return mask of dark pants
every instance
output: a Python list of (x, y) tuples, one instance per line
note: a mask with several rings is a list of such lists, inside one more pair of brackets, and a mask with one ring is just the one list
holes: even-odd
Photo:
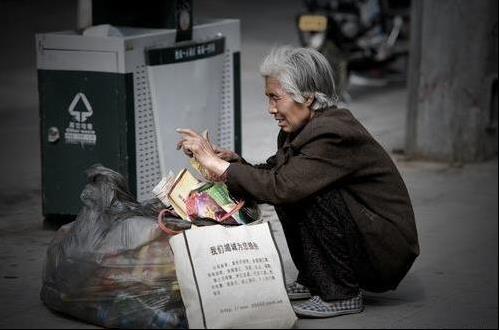
[(356, 296), (360, 291), (359, 275), (367, 266), (367, 259), (360, 234), (340, 192), (334, 188), (297, 205), (289, 206), (276, 206), (276, 210), (281, 221), (292, 258), (299, 272), (297, 282), (308, 287), (312, 294), (320, 296), (322, 300), (327, 301), (350, 298)]

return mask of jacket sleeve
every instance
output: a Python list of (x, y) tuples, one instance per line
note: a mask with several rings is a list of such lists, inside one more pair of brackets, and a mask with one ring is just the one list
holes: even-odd
[(255, 168), (264, 169), (272, 169), (276, 164), (276, 156), (274, 155), (267, 159), (265, 163), (264, 163), (253, 165), (248, 162), (243, 158), (242, 157), (239, 159), (235, 161), (230, 161), (231, 164), (239, 163), (240, 164), (249, 165)]
[(360, 162), (354, 161), (355, 148), (339, 141), (324, 141), (320, 139), (312, 142), (295, 152), (287, 151), (288, 156), (282, 165), (271, 168), (260, 168), (245, 164), (231, 164), (228, 169), (227, 185), (231, 193), (241, 196), (248, 196), (262, 203), (267, 203), (275, 205), (293, 203), (308, 197), (316, 193), (355, 171)]
[(266, 163), (259, 164), (255, 165), (253, 165), (254, 168), (261, 169), (267, 169), (269, 170), (275, 167), (276, 165), (276, 155), (272, 156), (266, 160)]

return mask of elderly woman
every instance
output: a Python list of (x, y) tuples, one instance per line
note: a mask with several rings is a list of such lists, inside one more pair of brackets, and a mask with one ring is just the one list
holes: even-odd
[(204, 137), (188, 129), (178, 129), (183, 138), (178, 144), (186, 153), (194, 157), (213, 175), (226, 182), (231, 194), (274, 205), (284, 230), (292, 258), (299, 272), (297, 281), (287, 287), (290, 299), (310, 299), (294, 306), (296, 315), (306, 317), (327, 317), (363, 311), (361, 289), (378, 292), (396, 288), (419, 253), (417, 234), (411, 202), (402, 178), (390, 157), (348, 110), (339, 108), (335, 104), (336, 97), (332, 70), (327, 60), (318, 52), (310, 49), (283, 47), (273, 50), (265, 59), (260, 69), (265, 81), (265, 93), (269, 100), (268, 111), (276, 120), (280, 130), (277, 140), (278, 152), (263, 164), (254, 166), (247, 163), (234, 153), (216, 148)]

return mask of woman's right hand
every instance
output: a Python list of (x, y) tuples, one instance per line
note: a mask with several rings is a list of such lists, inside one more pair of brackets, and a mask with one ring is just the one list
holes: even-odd
[(202, 134), (204, 138), (208, 141), (219, 158), (220, 158), (228, 162), (232, 162), (241, 160), (241, 157), (236, 153), (230, 150), (220, 148), (212, 143), (209, 138), (207, 129)]
[[(227, 162), (236, 162), (241, 160), (241, 157), (237, 154), (231, 150), (223, 149), (213, 144), (210, 139), (208, 135), (208, 131), (204, 131), (202, 134), (203, 138), (205, 138), (211, 146), (215, 152), (217, 156), (218, 157), (226, 161)], [(186, 156), (192, 158), (192, 153), (190, 150), (182, 149)], [(181, 149), (182, 141), (179, 141), (177, 144), (177, 150)]]
[(228, 162), (232, 162), (241, 160), (241, 158), (239, 155), (232, 151), (224, 149), (222, 149), (216, 146), (213, 146), (214, 149), (218, 157)]
[[(241, 157), (236, 153), (232, 151), (225, 149), (220, 148), (212, 143), (209, 138), (207, 129), (202, 134), (203, 138), (205, 138), (210, 144), (217, 156), (218, 157), (228, 162), (240, 161)], [(190, 150), (184, 149), (182, 148), (183, 152), (189, 157), (192, 158), (193, 156), (192, 152)], [(181, 149), (182, 141), (177, 142), (177, 150)]]

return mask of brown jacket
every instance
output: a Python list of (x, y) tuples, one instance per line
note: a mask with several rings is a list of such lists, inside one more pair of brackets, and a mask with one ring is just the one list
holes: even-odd
[(242, 163), (234, 163), (229, 166), (227, 184), (230, 191), (234, 194), (253, 198), (260, 202), (272, 204), (285, 208), (287, 204), (298, 203), (318, 195), (324, 190), (332, 187), (340, 189), (347, 205), (362, 235), (374, 272), (371, 276), (372, 280), (365, 288), (374, 291), (382, 291), (395, 288), (406, 274), (419, 252), (419, 248), (414, 216), (409, 196), (404, 183), (394, 163), (386, 152), (348, 110), (333, 108), (325, 111), (317, 112), (314, 117), (296, 136), (292, 137), (281, 131), (278, 138), (278, 152), (265, 165), (255, 166)]

